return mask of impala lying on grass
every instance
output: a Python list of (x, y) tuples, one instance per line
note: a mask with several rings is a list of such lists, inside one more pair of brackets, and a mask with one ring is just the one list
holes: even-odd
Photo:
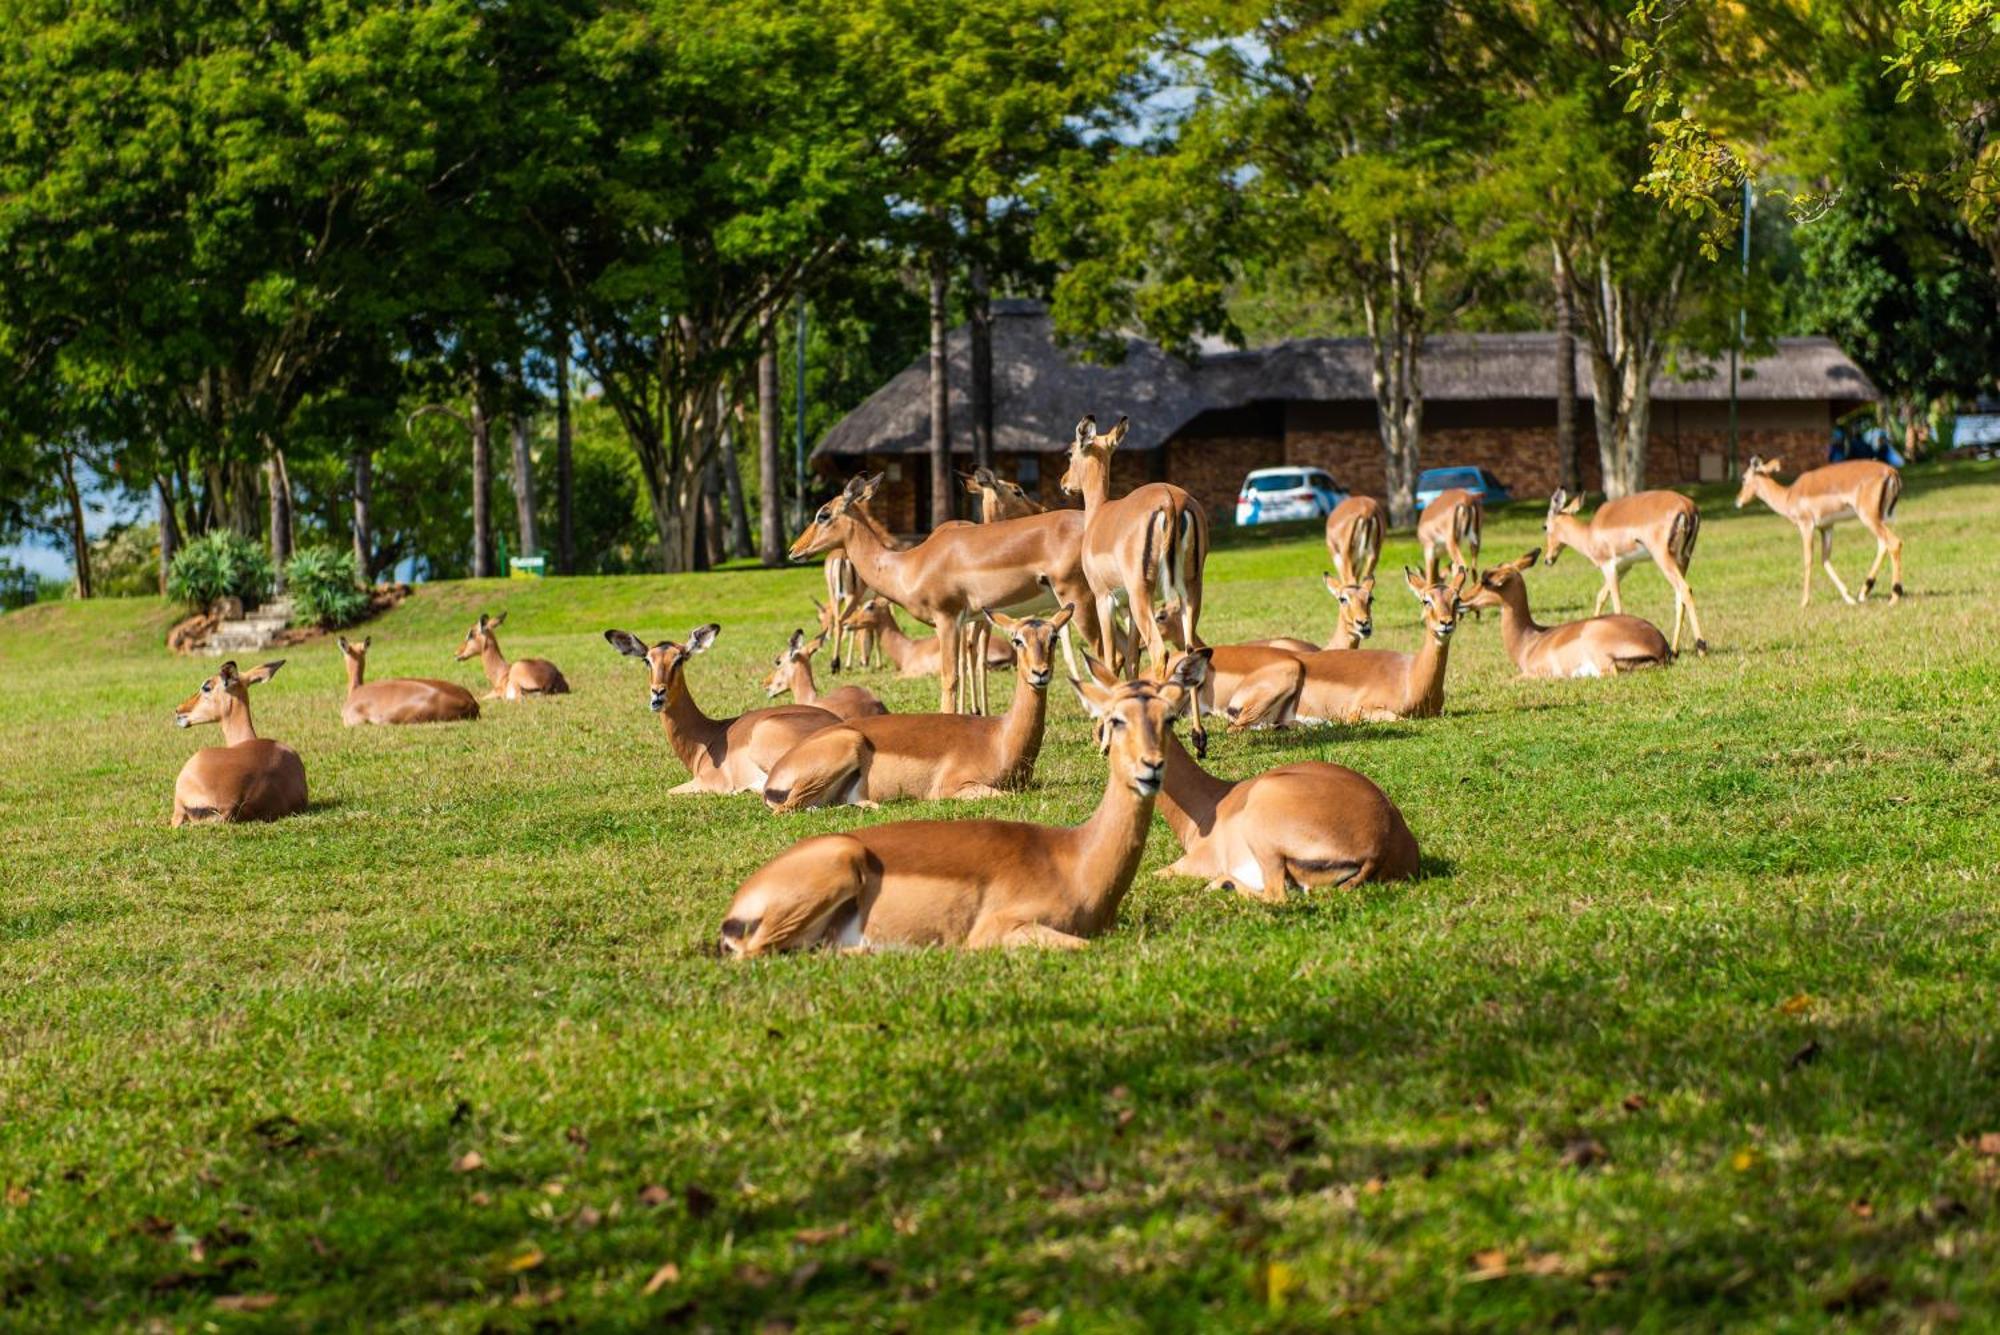
[(887, 714), (888, 710), (872, 692), (860, 686), (848, 685), (823, 694), (818, 691), (812, 675), (811, 658), (826, 643), (824, 632), (808, 641), (802, 630), (794, 630), (785, 650), (774, 660), (773, 669), (762, 683), (768, 697), (775, 698), (790, 692), (797, 704), (818, 707), (845, 719)]
[(1186, 706), (1184, 679), (1160, 685), (1142, 681), (1107, 687), (1092, 681), (1072, 682), (1093, 722), (1093, 741), (1108, 760), (1107, 783), (1095, 812), (1081, 827), (1059, 827), (986, 819), (896, 822), (803, 839), (742, 882), (721, 926), (718, 948), (723, 955), (743, 957), (815, 947), (876, 948), (888, 946), (1043, 947), (1079, 948), (1113, 926), (1140, 860), (1165, 764), (1165, 742), (1172, 718)]
[(473, 720), (479, 717), (479, 705), (470, 692), (455, 683), (428, 678), (393, 678), (370, 683), (364, 683), (366, 656), (372, 642), (372, 634), (357, 645), (340, 636), (337, 642), (343, 656), (349, 687), (342, 711), (343, 724), (350, 726), (365, 724), (411, 724)]
[(534, 695), (567, 694), (570, 688), (559, 669), (549, 660), (532, 658), (510, 661), (503, 656), (494, 633), (507, 617), (507, 613), (491, 619), (482, 612), (454, 657), (460, 662), (478, 656), (492, 688), (484, 698), (515, 701)]
[(1462, 488), (1449, 488), (1439, 493), (1422, 511), (1417, 526), (1417, 536), (1422, 550), (1423, 574), (1426, 584), (1437, 584), (1439, 577), (1441, 553), (1448, 555), (1451, 567), (1476, 568), (1483, 531), (1483, 502), (1481, 496)]
[(1856, 603), (1831, 563), (1832, 526), (1846, 519), (1857, 519), (1878, 541), (1878, 550), (1865, 581), (1862, 600), (1873, 590), (1885, 556), (1892, 561), (1891, 604), (1902, 597), (1902, 539), (1887, 526), (1904, 486), (1900, 473), (1888, 464), (1870, 460), (1851, 460), (1803, 472), (1789, 487), (1775, 480), (1780, 462), (1752, 457), (1747, 465), (1736, 503), (1740, 509), (1756, 498), (1794, 523), (1802, 537), (1804, 556), (1801, 607), (1810, 604), (1814, 538), (1818, 537), (1823, 567), (1846, 603)]
[(170, 823), (176, 827), (186, 824), (273, 820), (305, 810), (307, 803), (306, 777), (300, 757), (286, 745), (257, 736), (252, 723), (248, 687), (268, 681), (285, 662), (279, 659), (240, 674), (234, 661), (225, 662), (216, 674), (203, 681), (198, 691), (176, 709), (173, 720), (179, 728), (218, 722), (223, 730), (224, 745), (199, 749), (187, 760), (176, 779)]
[(605, 640), (621, 654), (644, 661), (649, 669), (649, 707), (658, 714), (670, 745), (692, 777), (669, 791), (674, 794), (760, 792), (770, 768), (780, 756), (806, 737), (841, 720), (826, 710), (798, 704), (755, 710), (735, 718), (715, 719), (706, 716), (693, 701), (684, 678), (688, 659), (711, 648), (721, 627), (711, 623), (692, 631), (683, 645), (664, 639), (649, 648), (639, 637), (615, 628), (604, 632)]
[(1348, 496), (1329, 513), (1325, 529), (1325, 540), (1335, 575), (1340, 585), (1354, 585), (1372, 579), (1378, 563), (1386, 527), (1386, 510), (1380, 501), (1368, 496)]
[(1249, 642), (1253, 644), (1286, 649), (1295, 652), (1356, 649), (1372, 634), (1372, 596), (1376, 583), (1372, 574), (1356, 584), (1339, 584), (1333, 574), (1323, 573), (1323, 586), (1337, 601), (1338, 609), (1335, 629), (1325, 644), (1315, 644), (1307, 640), (1290, 637), (1279, 637)]
[(1700, 514), (1694, 500), (1673, 491), (1647, 490), (1606, 502), (1587, 522), (1577, 517), (1582, 497), (1570, 497), (1560, 488), (1551, 497), (1545, 523), (1544, 560), (1553, 567), (1564, 546), (1572, 547), (1599, 569), (1604, 579), (1592, 612), (1600, 615), (1608, 597), (1614, 613), (1623, 613), (1619, 581), (1624, 569), (1649, 556), (1675, 593), (1675, 617), (1670, 645), (1677, 654), (1684, 614), (1694, 634), (1696, 653), (1705, 655), (1707, 647), (1686, 572), (1693, 555), (1700, 528)]
[(1502, 641), (1508, 653), (1524, 676), (1545, 678), (1602, 677), (1646, 667), (1665, 666), (1675, 657), (1666, 637), (1651, 622), (1624, 614), (1603, 615), (1544, 628), (1532, 618), (1523, 574), (1542, 556), (1539, 549), (1487, 571), (1466, 603), (1469, 608), (1500, 608)]
[(1055, 640), (1075, 610), (1067, 606), (1048, 620), (991, 614), (993, 623), (1015, 650), (1019, 667), (1015, 695), (1006, 713), (996, 718), (959, 714), (890, 714), (858, 720), (814, 734), (785, 754), (771, 769), (764, 788), (765, 802), (776, 812), (843, 804), (869, 805), (901, 797), (942, 799), (984, 797), (1025, 785), (1032, 774), (1044, 736), (1047, 688), (1052, 678)]

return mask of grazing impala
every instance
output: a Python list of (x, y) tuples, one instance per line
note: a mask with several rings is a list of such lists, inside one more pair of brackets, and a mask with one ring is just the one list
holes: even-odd
[(873, 693), (860, 686), (848, 685), (823, 694), (818, 691), (812, 675), (810, 657), (826, 643), (824, 633), (808, 641), (802, 630), (794, 630), (786, 648), (774, 661), (773, 671), (762, 682), (768, 697), (774, 698), (790, 692), (798, 704), (818, 707), (845, 719), (887, 714), (887, 709)]
[(1369, 496), (1349, 496), (1331, 511), (1326, 522), (1325, 539), (1334, 571), (1341, 585), (1356, 585), (1374, 576), (1383, 544), (1387, 513), (1381, 502)]
[[(850, 632), (866, 629), (878, 639), (884, 653), (895, 667), (899, 678), (936, 677), (939, 672), (939, 641), (936, 637), (914, 638), (904, 633), (897, 624), (892, 608), (887, 600), (878, 596), (867, 600), (844, 621)], [(1015, 664), (1012, 646), (1003, 638), (989, 641), (986, 656), (987, 668), (1006, 668)]]
[(1076, 828), (976, 819), (895, 822), (801, 840), (741, 884), (720, 928), (719, 950), (726, 956), (746, 957), (819, 946), (870, 948), (889, 946), (1042, 947), (1079, 948), (1112, 926), (1139, 864), (1165, 763), (1165, 741), (1172, 719), (1185, 705), (1185, 682), (1131, 682), (1108, 688), (1093, 681), (1072, 682), (1094, 724), (1094, 743), (1108, 758), (1107, 784), (1093, 816)]
[(170, 823), (176, 827), (191, 823), (270, 821), (305, 810), (308, 802), (303, 763), (294, 751), (280, 743), (258, 737), (252, 725), (248, 687), (268, 681), (284, 663), (281, 659), (239, 674), (235, 661), (225, 662), (217, 673), (203, 681), (198, 691), (175, 710), (174, 721), (181, 728), (208, 723), (220, 723), (225, 745), (199, 749), (188, 759), (176, 779)]
[(990, 468), (980, 466), (970, 475), (960, 475), (966, 491), (980, 499), (980, 522), (988, 523), (1006, 519), (1022, 518), (1045, 512), (1047, 507), (1030, 497), (1018, 483), (998, 477)]
[(1280, 637), (1250, 642), (1251, 644), (1285, 649), (1295, 652), (1357, 649), (1372, 633), (1372, 596), (1376, 582), (1371, 574), (1357, 584), (1339, 584), (1333, 575), (1323, 571), (1323, 585), (1338, 603), (1337, 623), (1333, 633), (1323, 645), (1292, 637)]
[(394, 678), (364, 684), (366, 655), (372, 643), (372, 634), (357, 645), (340, 636), (337, 641), (344, 658), (349, 688), (341, 716), (346, 726), (365, 724), (411, 724), (473, 720), (479, 716), (479, 705), (470, 693), (457, 684), (435, 679)]
[(1113, 501), (1109, 493), (1112, 454), (1129, 432), (1129, 419), (1122, 416), (1109, 433), (1099, 435), (1094, 417), (1086, 415), (1077, 425), (1061, 487), (1066, 494), (1081, 494), (1084, 502), (1083, 568), (1095, 605), (1099, 655), (1119, 667), (1114, 613), (1121, 597), (1127, 602), (1131, 621), (1155, 662), (1164, 661), (1167, 642), (1154, 616), (1156, 606), (1179, 605), (1181, 643), (1195, 644), (1202, 599), (1203, 571), (1209, 536), (1205, 512), (1185, 489), (1166, 483), (1148, 483)]
[(1601, 614), (1608, 597), (1614, 613), (1623, 613), (1619, 578), (1626, 568), (1649, 556), (1675, 592), (1675, 615), (1670, 647), (1677, 653), (1684, 614), (1694, 634), (1696, 653), (1705, 655), (1707, 647), (1686, 573), (1700, 530), (1699, 509), (1691, 499), (1672, 491), (1649, 490), (1608, 501), (1587, 522), (1577, 517), (1582, 500), (1558, 489), (1551, 497), (1545, 523), (1544, 561), (1553, 566), (1564, 546), (1572, 547), (1600, 570), (1603, 580), (1592, 614)]
[(511, 662), (504, 657), (493, 632), (504, 622), (507, 614), (503, 612), (499, 617), (491, 618), (482, 613), (455, 655), (456, 661), (464, 661), (478, 655), (492, 688), (484, 698), (517, 701), (532, 695), (569, 694), (569, 687), (561, 672), (549, 660), (529, 658)]
[(1674, 652), (1658, 628), (1641, 618), (1620, 614), (1604, 615), (1544, 628), (1531, 615), (1523, 573), (1535, 565), (1541, 554), (1539, 549), (1485, 572), (1466, 606), (1501, 609), (1501, 639), (1523, 676), (1547, 678), (1603, 677), (1644, 667), (1663, 666), (1673, 661)]
[(1417, 536), (1422, 549), (1424, 581), (1433, 585), (1438, 582), (1440, 552), (1448, 554), (1451, 565), (1475, 569), (1481, 544), (1483, 524), (1483, 501), (1479, 495), (1463, 488), (1450, 488), (1440, 492), (1422, 511), (1417, 526)]
[(615, 628), (604, 632), (605, 639), (620, 653), (644, 661), (649, 669), (650, 708), (659, 715), (669, 743), (692, 777), (669, 791), (674, 794), (760, 792), (769, 769), (780, 756), (807, 736), (841, 721), (826, 710), (797, 704), (757, 710), (727, 720), (707, 717), (692, 700), (684, 677), (687, 660), (711, 647), (721, 627), (712, 623), (695, 629), (684, 644), (663, 640), (649, 648), (639, 637)]
[(1803, 540), (1804, 562), (1801, 607), (1810, 603), (1814, 538), (1817, 534), (1824, 569), (1845, 602), (1856, 603), (1831, 563), (1832, 526), (1842, 520), (1857, 519), (1877, 538), (1878, 550), (1864, 584), (1862, 600), (1874, 589), (1885, 555), (1892, 561), (1891, 604), (1902, 597), (1902, 539), (1887, 526), (1903, 488), (1902, 476), (1893, 467), (1874, 460), (1853, 460), (1832, 464), (1803, 473), (1788, 487), (1775, 480), (1779, 462), (1752, 457), (1746, 468), (1736, 504), (1740, 509), (1756, 498), (1796, 524)]
[(940, 799), (985, 797), (1023, 786), (1031, 777), (1044, 735), (1047, 687), (1052, 679), (1056, 638), (1075, 610), (1067, 606), (1048, 620), (991, 614), (993, 623), (1014, 647), (1020, 667), (1014, 698), (1005, 714), (997, 718), (957, 714), (891, 715), (862, 719), (812, 735), (783, 756), (771, 770), (763, 791), (766, 802), (775, 812), (842, 804), (870, 805), (900, 797)]

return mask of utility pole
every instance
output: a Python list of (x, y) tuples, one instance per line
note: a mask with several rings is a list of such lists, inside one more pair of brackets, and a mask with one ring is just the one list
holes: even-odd
[(1742, 218), (1740, 252), (1740, 276), (1735, 336), (1730, 355), (1730, 382), (1727, 477), (1736, 478), (1739, 468), (1739, 365), (1746, 332), (1746, 300), (1751, 238), (1751, 217), (1754, 204), (1754, 191), (1746, 174), (1742, 189)]

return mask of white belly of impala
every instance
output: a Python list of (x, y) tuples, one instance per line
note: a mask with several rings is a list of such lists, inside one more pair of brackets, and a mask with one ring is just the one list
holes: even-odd
[(1601, 675), (1595, 662), (1587, 661), (1577, 665), (1569, 675), (1573, 678), (1596, 678)]

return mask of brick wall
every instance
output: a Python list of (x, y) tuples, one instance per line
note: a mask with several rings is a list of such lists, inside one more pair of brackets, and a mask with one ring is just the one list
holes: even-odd
[(1285, 464), (1283, 440), (1274, 437), (1207, 437), (1185, 442), (1175, 439), (1167, 445), (1166, 480), (1184, 488), (1202, 504), (1212, 529), (1233, 523), (1236, 499), (1246, 474), (1255, 469)]

